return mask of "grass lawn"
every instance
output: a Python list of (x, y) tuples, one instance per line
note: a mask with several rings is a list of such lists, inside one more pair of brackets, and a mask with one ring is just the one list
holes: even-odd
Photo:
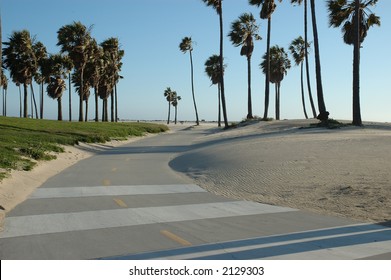
[(49, 152), (64, 152), (60, 145), (74, 145), (80, 142), (92, 143), (95, 142), (103, 143), (114, 139), (118, 140), (125, 139), (130, 136), (141, 136), (147, 133), (158, 133), (168, 130), (167, 126), (147, 123), (116, 123), (74, 122), (63, 122), (47, 120), (26, 119), (18, 118), (0, 117), (0, 181), (7, 176), (10, 169), (30, 171), (36, 163), (32, 160), (51, 160), (57, 158)]

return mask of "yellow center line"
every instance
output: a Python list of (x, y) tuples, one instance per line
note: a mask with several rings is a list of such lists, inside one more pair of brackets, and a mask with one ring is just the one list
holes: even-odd
[(127, 208), (128, 206), (127, 205), (123, 200), (119, 199), (113, 199), (117, 205), (121, 206), (119, 207)]
[(186, 240), (166, 230), (161, 230), (160, 233), (166, 237), (184, 246), (191, 246), (192, 244)]
[(105, 186), (110, 186), (111, 185), (111, 181), (107, 179), (106, 179), (102, 181), (104, 187)]

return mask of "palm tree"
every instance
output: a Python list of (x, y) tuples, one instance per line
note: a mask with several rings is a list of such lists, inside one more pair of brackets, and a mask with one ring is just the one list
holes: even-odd
[(308, 119), (308, 116), (306, 110), (304, 92), (304, 80), (303, 76), (304, 64), (306, 49), (310, 48), (308, 43), (306, 47), (306, 44), (304, 40), (300, 35), (299, 37), (293, 40), (290, 45), (289, 49), (294, 59), (295, 63), (297, 66), (301, 65), (301, 90), (302, 102), (304, 114), (306, 119)]
[[(210, 79), (212, 83), (212, 85), (217, 84), (218, 86), (218, 125), (220, 128), (221, 124), (221, 102), (220, 93), (221, 95), (220, 83), (221, 73), (220, 75), (221, 70), (220, 65), (220, 59), (219, 55), (211, 55), (205, 63), (205, 72)], [(226, 66), (227, 65), (224, 65), (224, 70)]]
[[(43, 76), (42, 69), (44, 63), (47, 58), (47, 51), (45, 46), (40, 42), (36, 42), (33, 46), (33, 47), (37, 61), (38, 68), (37, 71), (34, 76), (34, 81), (35, 79), (36, 83), (40, 85), (41, 92), (40, 93), (40, 118), (43, 119), (44, 99), (44, 91), (43, 86), (45, 79)], [(37, 116), (38, 118), (38, 113)]]
[(357, 0), (351, 1), (343, 0), (336, 1), (329, 0), (328, 3), (330, 26), (337, 27), (343, 25), (342, 31), (344, 35), (343, 38), (345, 43), (354, 46), (353, 63), (353, 125), (361, 126), (362, 124), (360, 105), (360, 48), (367, 35), (369, 28), (375, 25), (380, 26), (380, 18), (373, 13), (369, 8), (371, 6), (375, 6), (378, 0)]
[(178, 104), (181, 99), (181, 96), (178, 96), (176, 92), (174, 92), (173, 97), (173, 99), (171, 103), (172, 105), (175, 109), (175, 124), (177, 124), (177, 108)]
[(166, 97), (166, 101), (168, 102), (168, 115), (167, 124), (171, 123), (170, 122), (170, 113), (171, 105), (174, 99), (174, 97), (176, 94), (176, 92), (171, 90), (170, 86), (169, 88), (168, 86), (164, 92), (164, 97)]
[(117, 100), (117, 96), (116, 85), (121, 77), (118, 73), (121, 71), (122, 63), (121, 61), (124, 55), (124, 50), (120, 50), (119, 42), (118, 38), (112, 38), (107, 39), (101, 43), (104, 53), (104, 59), (105, 63), (103, 76), (105, 77), (104, 84), (105, 82), (104, 89), (106, 86), (106, 95), (104, 94), (100, 97), (104, 99), (104, 103), (105, 103), (107, 107), (107, 99), (110, 95), (111, 99), (111, 122), (117, 121), (118, 117), (118, 111), (117, 106), (113, 106), (115, 105), (114, 99)]
[[(291, 65), (290, 61), (287, 54), (284, 49), (276, 45), (270, 48), (270, 81), (275, 84), (275, 88), (276, 100), (275, 104), (276, 112), (276, 120), (280, 120), (280, 92), (281, 82), (286, 74), (288, 69), (290, 69)], [(267, 53), (263, 56), (263, 60), (260, 65), (263, 73), (267, 73)]]
[[(272, 15), (276, 8), (275, 0), (249, 0), (249, 5), (254, 5), (258, 7), (262, 6), (260, 14), (260, 18), (263, 19), (268, 19), (267, 43), (267, 52), (266, 50), (267, 58), (267, 63), (268, 67), (265, 69), (270, 69), (270, 52), (271, 30), (271, 25)], [(264, 119), (268, 118), (269, 99), (270, 91), (270, 74), (269, 70), (267, 70), (265, 74), (265, 104)], [(280, 3), (283, 0), (279, 0)]]
[(195, 98), (194, 89), (194, 80), (193, 61), (192, 56), (193, 46), (193, 42), (191, 37), (184, 37), (181, 42), (179, 46), (180, 51), (181, 51), (184, 53), (189, 52), (190, 56), (191, 72), (191, 78), (192, 94), (195, 111), (196, 117), (196, 124), (199, 125), (199, 120), (197, 107)]
[(45, 79), (48, 83), (47, 90), (48, 96), (54, 99), (57, 99), (58, 107), (58, 120), (61, 121), (62, 119), (62, 95), (66, 88), (66, 84), (64, 79), (66, 79), (70, 70), (72, 67), (72, 62), (68, 56), (59, 54), (50, 55), (44, 64), (43, 71)]
[(308, 5), (307, 0), (291, 0), (291, 3), (301, 5), (304, 1), (304, 31), (305, 51), (305, 61), (306, 71), (307, 85), (310, 102), (313, 115), (314, 119), (315, 117), (316, 119), (317, 115), (313, 99), (310, 80), (309, 68), (308, 49), (310, 47), (310, 43), (308, 41)]
[(228, 35), (233, 45), (237, 47), (242, 46), (241, 49), (240, 55), (247, 57), (248, 71), (248, 110), (247, 119), (253, 119), (252, 109), (251, 86), (251, 59), (254, 48), (254, 40), (261, 40), (261, 38), (258, 34), (259, 26), (257, 25), (253, 15), (250, 13), (244, 13), (236, 20), (231, 24), (231, 30)]
[(16, 83), (23, 84), (24, 90), (24, 110), (23, 115), (26, 119), (28, 116), (28, 85), (32, 84), (32, 79), (35, 73), (37, 68), (37, 64), (35, 56), (33, 49), (33, 43), (29, 31), (25, 30), (13, 32), (9, 38), (9, 42), (3, 43), (7, 46), (4, 50), (4, 65), (9, 69), (12, 80)]
[(75, 68), (78, 72), (80, 76), (80, 85), (79, 106), (79, 121), (82, 122), (83, 120), (83, 102), (84, 98), (83, 93), (85, 92), (83, 88), (84, 80), (84, 70), (88, 59), (86, 50), (88, 46), (91, 41), (91, 28), (88, 28), (80, 22), (73, 22), (72, 24), (66, 25), (60, 28), (57, 33), (58, 41), (57, 45), (61, 47), (61, 53), (67, 53), (71, 59), (73, 63)]
[(316, 16), (315, 4), (315, 0), (310, 0), (311, 8), (312, 22), (314, 42), (315, 56), (316, 75), (317, 89), (318, 108), (319, 112), (318, 119), (323, 122), (327, 122), (329, 117), (329, 113), (326, 108), (323, 91), (321, 72), (320, 54), (319, 47), (319, 43), (317, 27)]
[[(223, 54), (223, 40), (224, 36), (223, 29), (223, 16), (222, 1), (224, 0), (201, 0), (208, 6), (210, 6), (215, 9), (218, 15), (219, 15), (220, 33), (220, 69), (224, 69)], [(224, 81), (224, 71), (221, 71), (220, 75), (221, 75), (220, 79), (221, 97), (222, 106), (225, 128), (228, 128), (228, 122), (226, 106), (225, 90)]]

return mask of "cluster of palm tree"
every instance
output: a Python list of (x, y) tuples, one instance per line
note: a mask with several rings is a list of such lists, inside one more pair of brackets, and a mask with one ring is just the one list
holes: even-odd
[[(348, 44), (354, 45), (353, 98), (353, 125), (362, 125), (360, 109), (359, 90), (359, 70), (360, 48), (369, 28), (375, 25), (380, 25), (380, 18), (370, 11), (368, 7), (376, 5), (377, 0), (327, 0), (330, 22), (330, 26), (337, 27), (343, 25), (344, 41)], [(319, 114), (317, 114), (312, 95), (310, 81), (308, 56), (310, 45), (308, 38), (308, 0), (290, 0), (291, 4), (304, 5), (304, 39), (300, 36), (292, 41), (289, 50), (296, 65), (301, 65), (301, 87), (304, 116), (308, 118), (305, 106), (304, 81), (304, 62), (306, 67), (307, 87), (313, 116), (324, 122), (328, 121), (329, 113), (326, 108), (323, 91), (319, 47), (319, 39), (317, 28), (315, 0), (310, 0), (310, 4), (315, 55), (316, 88)], [(267, 48), (260, 66), (265, 76), (265, 98), (264, 119), (268, 119), (268, 113), (270, 94), (270, 83), (274, 83), (276, 87), (276, 119), (280, 119), (280, 84), (291, 65), (285, 50), (276, 45), (271, 47), (271, 22), (272, 16), (277, 7), (275, 0), (249, 0), (249, 4), (260, 8), (260, 18), (268, 20), (267, 35)], [(248, 65), (248, 111), (247, 118), (253, 118), (251, 96), (251, 58), (254, 48), (254, 40), (259, 40), (258, 27), (252, 14), (245, 13), (232, 23), (229, 37), (234, 46), (241, 46), (241, 55), (247, 57)], [(220, 55), (215, 55), (209, 58), (205, 64), (205, 70), (213, 84), (218, 84), (223, 108), (225, 127), (228, 126), (225, 101), (224, 80), (224, 70), (223, 53), (223, 13), (222, 0), (201, 0), (208, 6), (214, 8), (219, 16), (220, 32)], [(220, 115), (220, 102), (219, 104), (219, 117)]]
[[(95, 91), (95, 121), (99, 121), (98, 108), (98, 96), (103, 100), (102, 121), (108, 121), (108, 98), (111, 97), (111, 121), (118, 121), (117, 93), (116, 86), (121, 77), (119, 74), (121, 70), (124, 51), (120, 49), (118, 38), (110, 38), (98, 44), (91, 34), (91, 28), (87, 28), (80, 22), (75, 22), (60, 28), (57, 33), (58, 45), (62, 50), (57, 54), (48, 54), (45, 46), (30, 35), (29, 31), (25, 30), (13, 32), (5, 44), (2, 55), (4, 55), (3, 67), (7, 69), (13, 82), (18, 86), (23, 85), (24, 93), (23, 106), (19, 105), (21, 112), (23, 107), (23, 117), (28, 118), (28, 90), (30, 86), (32, 103), (31, 116), (34, 117), (34, 107), (36, 118), (43, 118), (44, 104), (44, 88), (45, 84), (48, 96), (58, 101), (58, 120), (62, 120), (62, 96), (67, 87), (65, 79), (68, 79), (69, 99), (69, 121), (72, 121), (71, 82), (79, 96), (79, 121), (88, 121), (88, 104), (91, 87)], [(40, 85), (40, 113), (38, 114), (37, 104), (34, 92), (33, 81)], [(3, 76), (0, 80), (4, 90), (7, 79)], [(84, 103), (86, 109), (84, 114)]]
[(178, 96), (177, 92), (172, 90), (170, 87), (167, 87), (164, 92), (164, 98), (165, 96), (167, 103), (168, 101), (168, 115), (167, 124), (170, 124), (171, 110), (171, 104), (175, 109), (175, 116), (174, 123), (177, 124), (177, 111), (178, 103), (181, 99), (181, 96)]

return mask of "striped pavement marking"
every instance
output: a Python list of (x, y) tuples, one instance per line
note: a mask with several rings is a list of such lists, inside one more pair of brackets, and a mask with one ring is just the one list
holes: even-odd
[(184, 260), (230, 260), (262, 259), (295, 260), (349, 260), (369, 257), (374, 255), (378, 255), (390, 253), (391, 247), (391, 228), (370, 224), (358, 224), (353, 225), (290, 233), (224, 242), (152, 252), (133, 254), (104, 258), (104, 259), (127, 260), (151, 260), (155, 259)]
[(196, 185), (190, 184), (183, 184), (181, 185), (148, 185), (126, 186), (113, 186), (79, 187), (51, 188), (41, 188), (36, 190), (30, 197), (30, 199), (55, 198), (87, 197), (96, 196), (110, 196), (133, 195), (158, 194), (167, 194), (199, 192), (207, 192), (201, 188)]
[(5, 238), (64, 232), (99, 229), (163, 223), (230, 217), (296, 211), (295, 209), (274, 206), (244, 201), (234, 201), (232, 202), (226, 202), (184, 205), (176, 206), (152, 207), (125, 209), (91, 211), (72, 213), (64, 213), (37, 215), (28, 216), (8, 217), (5, 222), (5, 231), (1, 233), (0, 238)]

